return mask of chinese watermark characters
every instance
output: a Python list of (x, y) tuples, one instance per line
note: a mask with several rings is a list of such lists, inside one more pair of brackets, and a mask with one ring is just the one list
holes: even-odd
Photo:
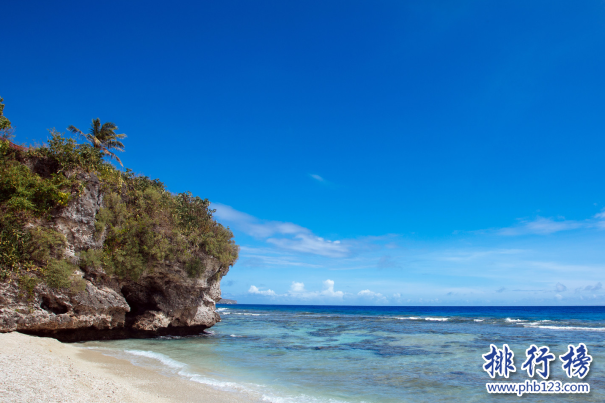
[[(507, 344), (503, 344), (503, 349), (496, 348), (498, 347), (491, 343), (489, 353), (481, 355), (485, 361), (483, 368), (493, 379), (496, 375), (508, 378), (511, 372), (516, 372), (516, 368), (514, 364), (514, 353)], [(589, 372), (592, 358), (588, 353), (588, 349), (584, 343), (580, 343), (577, 347), (573, 345), (568, 345), (568, 351), (564, 354), (559, 355), (563, 370), (569, 378), (577, 377), (583, 379)], [(550, 375), (550, 363), (556, 359), (555, 355), (550, 352), (550, 348), (546, 346), (538, 347), (532, 344), (526, 351), (526, 359), (521, 366), (521, 370), (526, 370), (529, 377), (533, 377), (536, 373), (543, 379), (548, 379)]]
[[(532, 378), (537, 374), (544, 380), (540, 382), (535, 380), (511, 383), (506, 382), (492, 383), (486, 383), (487, 393), (514, 394), (521, 396), (528, 393), (568, 394), (570, 393), (590, 393), (590, 385), (586, 383), (563, 383), (559, 381), (548, 381), (550, 374), (550, 365), (552, 361), (556, 361), (556, 357), (547, 345), (539, 347), (533, 344), (525, 350), (526, 359), (521, 366), (521, 370), (525, 370), (528, 376)], [(483, 370), (487, 372), (492, 379), (498, 376), (508, 378), (510, 373), (516, 372), (514, 361), (514, 353), (507, 344), (503, 344), (502, 349), (490, 343), (490, 351), (482, 356), (484, 360)], [(569, 344), (566, 352), (559, 355), (562, 369), (568, 378), (576, 377), (582, 379), (589, 373), (592, 357), (588, 353), (588, 348), (584, 343), (580, 343), (576, 346)]]

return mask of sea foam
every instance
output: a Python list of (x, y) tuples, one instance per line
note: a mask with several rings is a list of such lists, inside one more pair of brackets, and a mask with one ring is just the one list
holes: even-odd
[(160, 362), (166, 366), (175, 369), (181, 369), (187, 365), (171, 358), (163, 354), (150, 351), (134, 350), (123, 350), (127, 353), (132, 355), (144, 357), (154, 359)]
[(567, 326), (537, 325), (527, 324), (523, 326), (525, 327), (532, 328), (549, 329), (553, 330), (574, 331), (585, 331), (600, 332), (605, 331), (605, 328), (578, 327), (574, 326)]
[(520, 319), (516, 319), (506, 318), (505, 320), (506, 322), (513, 323), (526, 322), (526, 320)]

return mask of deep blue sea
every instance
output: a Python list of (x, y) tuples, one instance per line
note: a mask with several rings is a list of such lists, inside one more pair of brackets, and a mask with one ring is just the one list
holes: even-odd
[[(605, 307), (395, 307), (218, 305), (222, 320), (206, 334), (192, 337), (90, 342), (82, 345), (116, 357), (128, 359), (137, 365), (151, 367), (169, 376), (177, 376), (223, 389), (243, 392), (249, 401), (278, 402), (501, 402), (524, 400), (534, 402), (605, 402)], [(486, 392), (485, 382), (543, 380), (536, 375), (531, 379), (522, 368), (526, 349), (532, 344), (549, 347), (557, 359), (550, 364), (551, 379), (566, 382), (588, 382), (592, 388), (590, 394), (532, 395), (491, 395)], [(481, 354), (489, 353), (491, 343), (501, 348), (505, 342), (515, 352), (514, 363), (518, 370), (507, 379), (498, 376), (493, 380), (482, 368), (484, 361)], [(567, 352), (569, 343), (576, 346), (584, 342), (593, 360), (588, 374), (584, 379), (568, 378), (558, 357)]]

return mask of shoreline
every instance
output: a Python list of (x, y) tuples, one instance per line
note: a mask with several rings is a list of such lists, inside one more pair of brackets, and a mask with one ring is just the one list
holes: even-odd
[(180, 402), (206, 402), (229, 403), (251, 402), (250, 398), (241, 393), (218, 390), (206, 385), (174, 376), (167, 376), (148, 368), (137, 366), (129, 361), (108, 356), (96, 351), (70, 344), (65, 344), (51, 338), (44, 338), (17, 333), (1, 333), (0, 341), (0, 401), (5, 402), (134, 402), (157, 403)]

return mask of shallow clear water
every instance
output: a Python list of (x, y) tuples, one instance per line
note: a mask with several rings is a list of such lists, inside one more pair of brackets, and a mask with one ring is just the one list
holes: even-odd
[[(551, 379), (566, 382), (588, 382), (591, 386), (591, 394), (527, 395), (520, 398), (538, 402), (605, 402), (605, 307), (369, 307), (226, 305), (218, 307), (223, 321), (211, 329), (211, 334), (193, 337), (82, 343), (106, 354), (128, 359), (138, 365), (150, 366), (171, 376), (179, 376), (222, 389), (243, 391), (252, 401), (293, 402), (448, 402), (518, 401), (517, 395), (488, 395), (484, 384), (493, 380), (482, 370), (483, 358), (492, 343), (501, 348), (506, 342), (515, 353), (516, 372), (508, 378), (507, 382), (523, 382), (531, 379), (521, 368), (529, 344), (546, 345), (558, 358), (550, 364)], [(582, 380), (566, 378), (558, 356), (567, 352), (567, 344), (585, 343), (593, 359), (589, 374)]]

